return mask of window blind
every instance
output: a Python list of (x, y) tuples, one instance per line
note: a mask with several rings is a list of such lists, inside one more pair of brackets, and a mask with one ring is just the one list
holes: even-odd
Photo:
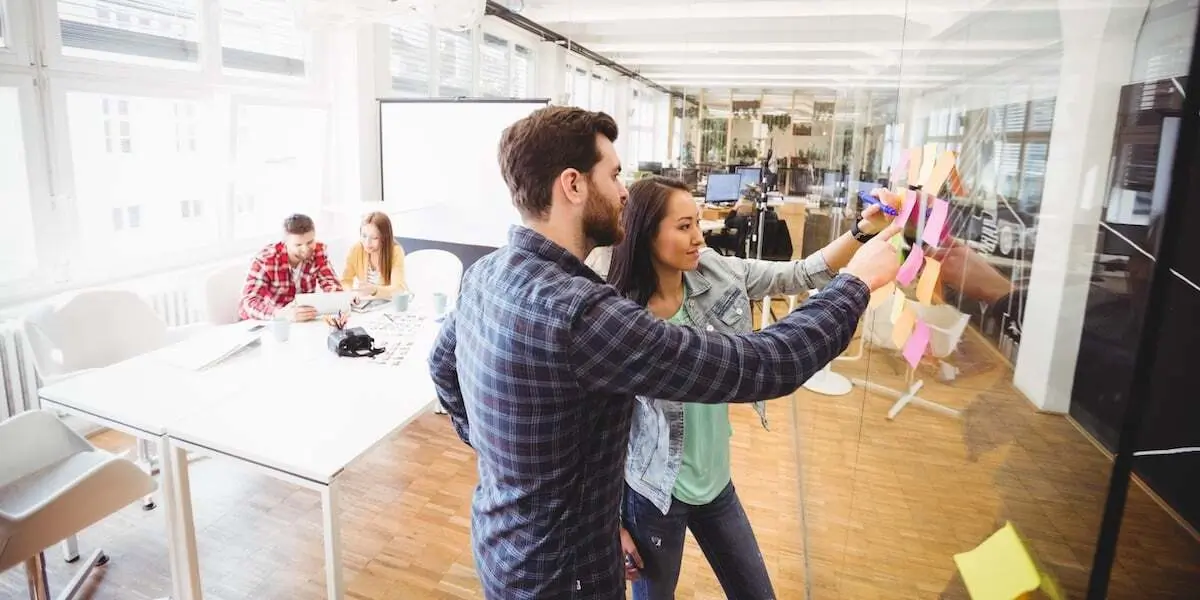
[(1049, 133), (1052, 127), (1055, 107), (1055, 98), (1048, 98), (1031, 102), (1029, 123), (1027, 130), (1031, 132), (1044, 132)]
[(293, 9), (288, 0), (222, 0), (220, 4), (222, 10), (220, 29), (223, 67), (230, 69), (300, 77), (305, 74), (304, 51), (305, 36), (296, 26)]
[(509, 96), (509, 46), (507, 40), (488, 34), (484, 34), (480, 52), (479, 93), (485, 97), (504, 97)]
[(390, 67), (393, 89), (403, 95), (427, 97), (430, 93), (431, 69), (431, 28), (425, 23), (413, 23), (398, 27), (392, 27), (390, 31)]
[(468, 96), (472, 95), (471, 87), (473, 66), (471, 32), (456, 32), (438, 29), (437, 34), (439, 68), (438, 89), (438, 96), (449, 97)]
[(512, 73), (510, 95), (514, 97), (523, 98), (531, 96), (530, 83), (534, 63), (533, 50), (520, 45), (514, 45), (512, 56)]
[(601, 111), (604, 104), (605, 88), (605, 83), (599, 74), (592, 74), (590, 89), (590, 102), (586, 109), (593, 111)]
[(200, 34), (197, 13), (197, 0), (59, 0), (57, 4), (64, 55), (104, 59), (137, 64), (198, 63)]

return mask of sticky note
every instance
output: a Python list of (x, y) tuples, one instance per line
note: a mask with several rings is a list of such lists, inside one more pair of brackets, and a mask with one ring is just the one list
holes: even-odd
[(919, 185), (918, 177), (920, 173), (922, 153), (922, 149), (918, 146), (907, 151), (907, 181), (908, 185), (913, 186)]
[(950, 189), (953, 195), (959, 197), (963, 197), (967, 195), (967, 192), (962, 182), (958, 169), (956, 167), (950, 171)]
[(925, 266), (919, 278), (916, 293), (917, 300), (924, 304), (931, 304), (934, 291), (940, 274), (941, 264), (938, 260), (931, 258), (925, 258)]
[(935, 198), (930, 217), (926, 220), (925, 228), (922, 236), (922, 240), (931, 246), (936, 247), (938, 246), (946, 225), (949, 207), (947, 202), (939, 198)]
[[(937, 143), (931, 143), (925, 145), (922, 151), (922, 159), (918, 176), (916, 183), (924, 188), (933, 170), (934, 165), (937, 158)], [(926, 190), (930, 192), (936, 192), (936, 190)]]
[(914, 329), (916, 321), (916, 312), (910, 307), (906, 307), (894, 325), (892, 336), (892, 341), (897, 349), (904, 348)]
[(912, 368), (917, 368), (924, 353), (930, 337), (930, 331), (927, 325), (922, 321), (917, 319), (911, 335), (904, 346), (903, 355)]
[(970, 597), (976, 600), (1010, 600), (1023, 597), (1043, 586), (1042, 577), (1027, 548), (1010, 522), (974, 549), (967, 552), (957, 554), (953, 557)]
[(920, 202), (916, 191), (908, 190), (905, 195), (903, 202), (903, 205), (896, 220), (902, 223), (907, 223), (914, 213), (914, 207)]
[(901, 266), (896, 277), (896, 281), (900, 284), (904, 286), (910, 285), (917, 273), (921, 268), (924, 262), (924, 252), (921, 246), (918, 244), (913, 246), (906, 260)]
[(956, 154), (952, 151), (944, 151), (936, 160), (930, 175), (924, 185), (923, 189), (935, 195), (939, 192), (954, 168), (956, 163)]
[(892, 168), (890, 176), (890, 180), (893, 185), (906, 175), (906, 171), (909, 159), (908, 151), (904, 151)]
[(894, 282), (890, 282), (872, 293), (869, 304), (869, 308), (876, 308), (889, 298), (894, 295), (895, 290), (895, 286)]
[(894, 324), (898, 321), (905, 307), (907, 300), (903, 292), (898, 289), (895, 289), (893, 295), (893, 303), (891, 309), (890, 322)]

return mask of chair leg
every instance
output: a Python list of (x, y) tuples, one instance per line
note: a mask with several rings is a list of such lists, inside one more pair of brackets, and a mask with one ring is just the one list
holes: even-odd
[(39, 554), (25, 561), (25, 567), (30, 600), (51, 600), (50, 597), (46, 572), (46, 566), (44, 552)]
[(73, 600), (82, 588), (84, 583), (93, 571), (95, 567), (107, 564), (109, 557), (101, 550), (97, 548), (89, 557), (82, 567), (77, 571), (75, 575), (63, 590), (57, 597), (56, 600)]
[[(136, 440), (136, 463), (145, 470), (149, 475), (154, 476), (158, 474), (159, 470), (151, 454), (151, 446), (149, 441), (141, 439)], [(153, 510), (156, 506), (153, 495), (148, 495), (143, 498), (143, 510)]]
[(78, 536), (72, 535), (61, 542), (61, 548), (63, 553), (64, 561), (68, 563), (72, 563), (76, 561), (80, 558), (78, 547)]

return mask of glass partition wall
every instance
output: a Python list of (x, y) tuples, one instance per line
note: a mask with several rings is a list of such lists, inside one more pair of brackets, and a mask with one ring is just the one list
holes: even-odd
[[(954, 556), (971, 551), (1009, 523), (1020, 536), (1019, 552), (1031, 558), (1057, 591), (1070, 598), (1193, 598), (1200, 587), (1200, 453), (1200, 420), (1181, 358), (1200, 346), (1200, 266), (1186, 272), (1200, 251), (1193, 241), (1159, 296), (1166, 319), (1151, 338), (1169, 346), (1149, 368), (1154, 383), (1139, 400), (1130, 393), (1159, 245), (1163, 216), (1170, 203), (1186, 201), (1170, 180), (1181, 140), (1195, 146), (1195, 101), (1184, 111), (1197, 17), (1196, 1), (1092, 2), (1060, 8), (1006, 0), (948, 16), (909, 13), (893, 60), (877, 69), (879, 81), (895, 84), (885, 91), (845, 89), (814, 102), (814, 125), (828, 123), (827, 161), (816, 161), (802, 255), (815, 251), (843, 231), (858, 206), (854, 193), (882, 182), (898, 190), (925, 183), (939, 160), (954, 159), (955, 168), (938, 189), (923, 187), (904, 253), (920, 247), (925, 255), (910, 284), (899, 286), (905, 301), (881, 297), (863, 320), (855, 340), (827, 375), (796, 393), (793, 405), (802, 514), (807, 597), (968, 597), (973, 574), (959, 569)], [(946, 232), (933, 245), (916, 242), (944, 201)], [(1130, 459), (1132, 478), (1113, 466), (1117, 450), (1144, 453)], [(1126, 421), (1144, 412), (1141, 429), (1129, 431)], [(1191, 224), (1200, 226), (1200, 210), (1190, 203)], [(1112, 503), (1127, 488), (1126, 502)]]

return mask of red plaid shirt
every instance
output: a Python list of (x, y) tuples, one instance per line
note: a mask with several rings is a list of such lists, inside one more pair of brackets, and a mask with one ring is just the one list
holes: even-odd
[(298, 265), (301, 270), (298, 283), (294, 277), (285, 245), (281, 242), (268, 246), (256, 256), (250, 267), (239, 305), (239, 312), (242, 319), (270, 320), (276, 311), (290, 304), (298, 293), (312, 293), (318, 291), (341, 291), (342, 287), (328, 259), (324, 244), (316, 243), (312, 258)]

